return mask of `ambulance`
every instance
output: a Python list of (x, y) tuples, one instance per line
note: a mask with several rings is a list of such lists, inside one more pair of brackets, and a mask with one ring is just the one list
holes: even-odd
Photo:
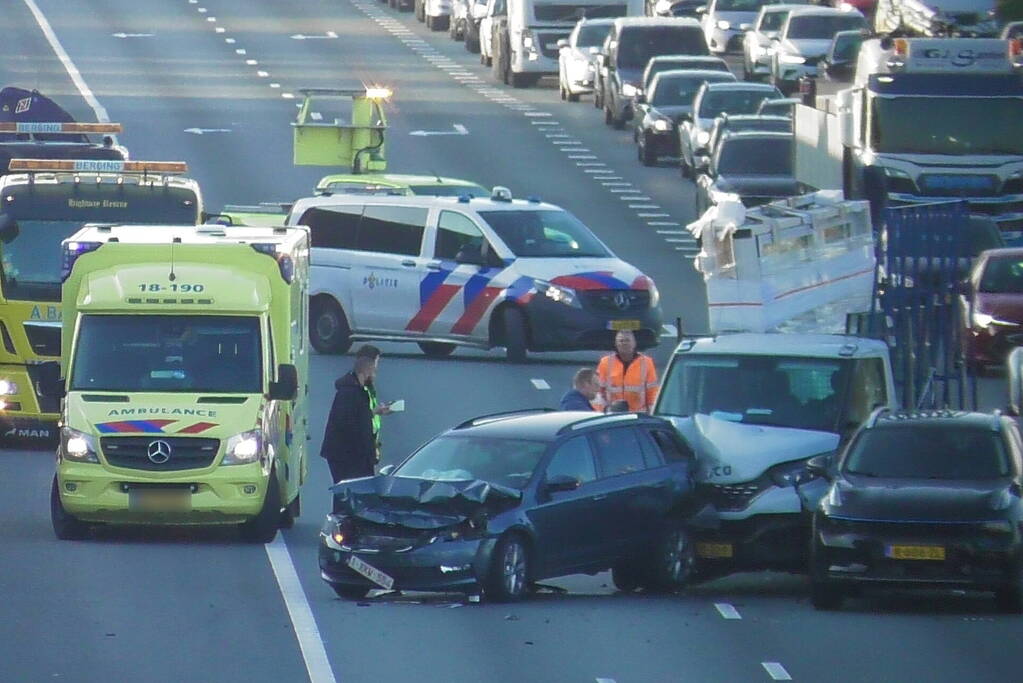
[(0, 177), (0, 324), (0, 439), (7, 441), (53, 441), (56, 437), (57, 401), (39, 395), (36, 389), (40, 363), (57, 359), (60, 354), (61, 320), (61, 241), (77, 232), (87, 223), (135, 223), (198, 224), (202, 215), (201, 195), (197, 181), (181, 176), (188, 171), (184, 162), (71, 159), (14, 158), (9, 162), (9, 174)]
[(271, 542), (280, 527), (290, 527), (300, 510), (299, 489), (307, 475), (307, 294), (309, 243), (305, 228), (196, 226), (90, 225), (62, 242), (63, 316), (60, 371), (47, 364), (41, 383), (46, 395), (63, 397), (56, 471), (51, 490), (52, 525), (58, 539), (83, 538), (92, 524), (237, 525), (244, 541)]

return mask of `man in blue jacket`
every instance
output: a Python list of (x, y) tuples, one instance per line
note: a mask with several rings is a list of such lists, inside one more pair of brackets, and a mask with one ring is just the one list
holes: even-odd
[(560, 410), (583, 411), (593, 411), (591, 401), (596, 397), (599, 389), (595, 372), (592, 368), (582, 368), (576, 372), (573, 381), (573, 388), (562, 397), (559, 408)]

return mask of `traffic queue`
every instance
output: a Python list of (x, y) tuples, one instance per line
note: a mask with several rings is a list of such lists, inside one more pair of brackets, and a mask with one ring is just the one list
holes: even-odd
[[(59, 539), (86, 539), (93, 524), (220, 524), (237, 526), (244, 541), (267, 543), (297, 519), (309, 469), (307, 388), (310, 347), (321, 353), (345, 354), (356, 340), (414, 342), (430, 357), (448, 356), (458, 347), (502, 348), (512, 364), (548, 350), (608, 350), (623, 332), (642, 350), (658, 344), (664, 318), (654, 280), (616, 255), (564, 207), (454, 178), (384, 174), (382, 91), (330, 92), (356, 101), (350, 129), (367, 139), (332, 151), (350, 160), (353, 174), (325, 176), (311, 196), (280, 207), (204, 214), (197, 185), (175, 164), (114, 159), (14, 159), (1, 183), (19, 201), (1, 217), (4, 310), (18, 342), (5, 330), (4, 420), (33, 420), (60, 433), (50, 499), (53, 529)], [(374, 475), (335, 482), (318, 549), (322, 579), (342, 598), (363, 598), (371, 590), (452, 590), (498, 602), (523, 599), (545, 578), (609, 570), (619, 590), (676, 591), (732, 572), (768, 569), (809, 574), (813, 606), (833, 610), (863, 585), (966, 588), (992, 592), (1002, 610), (1023, 612), (1023, 439), (1016, 421), (1000, 414), (900, 410), (888, 344), (850, 335), (750, 333), (682, 337), (649, 404), (628, 412), (530, 410), (486, 415), (460, 423)], [(641, 162), (678, 153), (683, 173), (775, 175), (749, 162), (753, 151), (792, 136), (791, 130), (720, 132), (730, 114), (777, 122), (763, 104), (779, 100), (808, 57), (775, 49), (771, 84), (734, 82), (708, 61), (660, 70), (652, 60), (668, 55), (707, 57), (739, 46), (729, 19), (715, 19), (709, 33), (694, 20), (618, 18), (608, 23), (593, 88), (610, 126), (643, 114), (636, 135)], [(42, 296), (18, 284), (18, 274), (38, 266), (8, 247), (42, 220), (63, 220), (65, 231), (45, 246), (61, 269), (38, 281), (61, 293), (52, 315), (36, 322)], [(500, 28), (488, 33), (475, 29), (496, 71), (511, 85), (526, 85), (552, 55), (550, 34), (534, 31), (524, 60)], [(995, 295), (1023, 276), (1023, 258), (1014, 252), (984, 252), (969, 293)], [(780, 35), (797, 48), (801, 30), (841, 33), (858, 12), (813, 10), (804, 28), (793, 8)], [(322, 90), (309, 90), (295, 130), (296, 162), (323, 166), (321, 128), (302, 119)], [(93, 132), (37, 118), (0, 123), (14, 136)], [(972, 325), (988, 330), (1010, 322), (981, 302), (970, 307)], [(92, 198), (53, 202), (87, 177)], [(1004, 334), (995, 350), (977, 362), (999, 362), (1014, 339)], [(580, 78), (558, 76), (565, 100), (579, 94)], [(678, 130), (678, 145), (655, 146), (653, 135)], [(470, 37), (470, 7), (451, 33)], [(89, 209), (141, 210), (97, 220)], [(577, 50), (586, 19), (559, 50)], [(436, 3), (424, 2), (422, 16), (437, 27)], [(53, 218), (46, 213), (55, 204), (83, 211)], [(761, 187), (748, 193), (758, 204), (774, 196)]]

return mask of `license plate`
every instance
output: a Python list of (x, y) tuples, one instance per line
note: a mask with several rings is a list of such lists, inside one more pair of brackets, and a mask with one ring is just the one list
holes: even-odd
[(352, 569), (358, 573), (386, 590), (391, 590), (394, 583), (394, 579), (384, 572), (376, 568), (359, 558), (351, 555), (347, 561), (347, 565)]
[(697, 543), (695, 547), (696, 553), (698, 557), (719, 559), (728, 558), (732, 558), (734, 554), (733, 545), (730, 543)]
[(944, 546), (914, 545), (887, 545), (885, 551), (886, 556), (892, 559), (903, 560), (920, 560), (943, 561), (947, 558)]
[(640, 329), (640, 320), (613, 320), (608, 322), (608, 329), (616, 331), (623, 330), (636, 330)]
[(179, 489), (129, 489), (129, 510), (145, 512), (185, 512), (190, 511), (192, 507), (191, 494), (190, 490), (186, 488)]

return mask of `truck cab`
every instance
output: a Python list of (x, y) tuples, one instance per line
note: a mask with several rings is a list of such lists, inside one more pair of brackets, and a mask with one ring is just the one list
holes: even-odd
[(86, 227), (63, 242), (63, 330), (61, 359), (64, 380), (43, 382), (50, 395), (63, 395), (56, 471), (51, 490), (51, 515), (55, 534), (62, 539), (84, 538), (90, 524), (237, 525), (245, 541), (271, 542), (280, 526), (289, 526), (299, 512), (299, 489), (306, 476), (308, 349), (307, 327), (308, 233), (304, 228), (110, 225)]
[(804, 570), (811, 513), (825, 489), (823, 482), (804, 476), (805, 462), (813, 456), (835, 452), (876, 407), (897, 405), (887, 345), (883, 341), (840, 335), (757, 333), (737, 333), (682, 340), (668, 364), (654, 413), (671, 420), (696, 451), (698, 463), (696, 479), (702, 502), (711, 507), (696, 531), (696, 553), (701, 574), (708, 577), (752, 569)]

